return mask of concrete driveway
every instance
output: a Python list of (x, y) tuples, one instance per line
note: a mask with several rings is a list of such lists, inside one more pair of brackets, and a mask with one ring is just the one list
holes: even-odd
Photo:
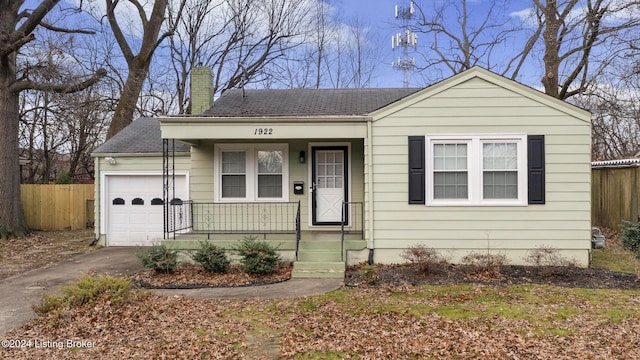
[[(31, 308), (33, 304), (39, 304), (44, 294), (56, 294), (60, 288), (76, 280), (84, 273), (93, 272), (115, 276), (128, 276), (144, 269), (141, 262), (135, 255), (137, 249), (133, 247), (107, 247), (90, 253), (77, 256), (62, 262), (9, 277), (0, 281), (0, 338), (12, 329), (16, 328), (33, 319), (36, 315)], [(230, 288), (176, 289), (165, 289), (153, 290), (158, 294), (166, 296), (180, 296), (203, 299), (216, 298), (289, 298), (318, 295), (340, 288), (343, 284), (343, 279), (294, 279), (284, 282), (262, 286)]]
[(9, 331), (22, 325), (35, 317), (31, 306), (40, 302), (44, 293), (54, 294), (62, 287), (77, 279), (84, 273), (95, 271), (99, 274), (107, 274), (115, 276), (122, 276), (131, 275), (143, 269), (141, 262), (135, 255), (136, 247), (110, 247), (97, 250), (87, 254), (79, 255), (70, 259), (48, 266), (12, 276), (0, 281), (0, 337)]

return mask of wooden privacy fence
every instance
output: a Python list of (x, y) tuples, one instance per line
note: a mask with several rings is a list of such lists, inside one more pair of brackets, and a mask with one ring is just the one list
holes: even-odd
[(592, 190), (591, 194), (592, 204), (591, 219), (593, 226), (602, 226), (614, 229), (619, 229), (619, 225), (625, 220), (635, 222), (639, 221), (639, 207), (638, 209), (640, 190), (640, 167), (636, 166), (612, 167), (592, 167)]
[(75, 230), (84, 229), (93, 225), (94, 219), (94, 184), (22, 184), (21, 189), (21, 198), (27, 224), (32, 230)]

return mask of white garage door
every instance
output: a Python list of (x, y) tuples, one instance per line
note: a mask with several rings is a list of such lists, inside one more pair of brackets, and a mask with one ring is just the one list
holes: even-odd
[[(159, 240), (163, 239), (163, 184), (161, 175), (110, 175), (106, 177), (107, 209), (106, 225), (108, 246), (122, 246), (151, 245)], [(185, 200), (186, 196), (186, 177), (175, 175), (175, 181), (176, 197)]]

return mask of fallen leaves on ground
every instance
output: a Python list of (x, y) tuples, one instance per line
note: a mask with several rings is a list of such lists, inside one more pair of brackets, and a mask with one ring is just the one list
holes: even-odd
[(637, 276), (633, 274), (610, 271), (602, 269), (571, 267), (543, 267), (508, 265), (501, 266), (498, 275), (478, 273), (469, 270), (466, 266), (451, 264), (442, 265), (438, 270), (427, 274), (421, 272), (418, 265), (410, 264), (375, 265), (375, 278), (371, 277), (370, 272), (363, 271), (364, 263), (348, 268), (345, 277), (345, 282), (347, 286), (361, 287), (435, 285), (470, 284), (480, 284), (498, 286), (504, 286), (522, 284), (540, 284), (579, 288), (606, 289), (640, 289), (640, 281)]
[(177, 267), (173, 273), (158, 273), (152, 270), (148, 270), (135, 274), (133, 278), (135, 283), (145, 288), (190, 288), (213, 287), (236, 287), (262, 285), (280, 282), (290, 279), (291, 275), (292, 265), (289, 264), (279, 267), (277, 271), (271, 274), (248, 274), (242, 271), (240, 267), (236, 265), (232, 265), (226, 273), (209, 273), (201, 266), (189, 264), (184, 264)]
[[(29, 348), (0, 348), (0, 358), (23, 359), (183, 359), (204, 358), (208, 359), (339, 358), (377, 359), (416, 358), (453, 359), (640, 359), (640, 288), (634, 275), (591, 269), (546, 269), (514, 267), (502, 267), (500, 277), (475, 276), (460, 266), (449, 266), (429, 275), (420, 274), (412, 265), (376, 266), (376, 284), (369, 283), (362, 266), (350, 268), (345, 281), (349, 286), (326, 295), (295, 299), (222, 299), (200, 300), (177, 297), (164, 297), (147, 292), (136, 292), (125, 304), (114, 304), (106, 297), (92, 304), (41, 317), (1, 337), (5, 339), (32, 341)], [(233, 272), (210, 282), (199, 277), (205, 275), (197, 267), (184, 267), (180, 273), (158, 277), (156, 285), (189, 286), (240, 286), (251, 280)], [(92, 342), (91, 348), (36, 348), (34, 344), (60, 343), (68, 340)], [(140, 273), (142, 279), (157, 276), (151, 273)]]
[[(450, 289), (434, 286), (370, 288), (362, 289), (346, 288), (323, 296), (295, 299), (236, 299), (198, 300), (179, 297), (164, 297), (149, 293), (139, 293), (124, 305), (114, 305), (105, 298), (92, 305), (68, 310), (62, 318), (64, 323), (56, 328), (51, 317), (42, 317), (6, 335), (4, 339), (32, 339), (58, 341), (94, 341), (94, 348), (56, 349), (0, 349), (2, 358), (23, 359), (123, 359), (193, 359), (292, 358), (303, 355), (324, 358), (384, 359), (391, 358), (478, 359), (619, 359), (640, 358), (640, 291), (605, 290), (616, 301), (595, 301), (590, 292), (606, 292), (602, 290), (574, 289), (533, 285), (506, 287), (474, 285)], [(504, 315), (497, 312), (499, 307), (504, 307)], [(450, 313), (457, 307), (460, 313)]]
[(34, 232), (25, 238), (16, 239), (0, 240), (0, 279), (22, 272), (59, 262), (69, 258), (75, 255), (92, 251), (99, 247), (89, 245), (94, 239), (93, 229), (87, 229), (87, 230)]

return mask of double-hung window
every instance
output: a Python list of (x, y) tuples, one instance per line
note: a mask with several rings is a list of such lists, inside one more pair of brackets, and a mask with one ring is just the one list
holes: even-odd
[(246, 166), (247, 155), (246, 151), (235, 151), (221, 151), (221, 193), (223, 198), (245, 198), (247, 193), (246, 188), (247, 181)]
[(247, 202), (264, 201), (288, 201), (288, 146), (284, 144), (220, 144), (215, 147), (216, 197), (217, 201), (243, 201)]
[(527, 201), (526, 135), (435, 135), (426, 137), (427, 203), (434, 205), (525, 205)]

